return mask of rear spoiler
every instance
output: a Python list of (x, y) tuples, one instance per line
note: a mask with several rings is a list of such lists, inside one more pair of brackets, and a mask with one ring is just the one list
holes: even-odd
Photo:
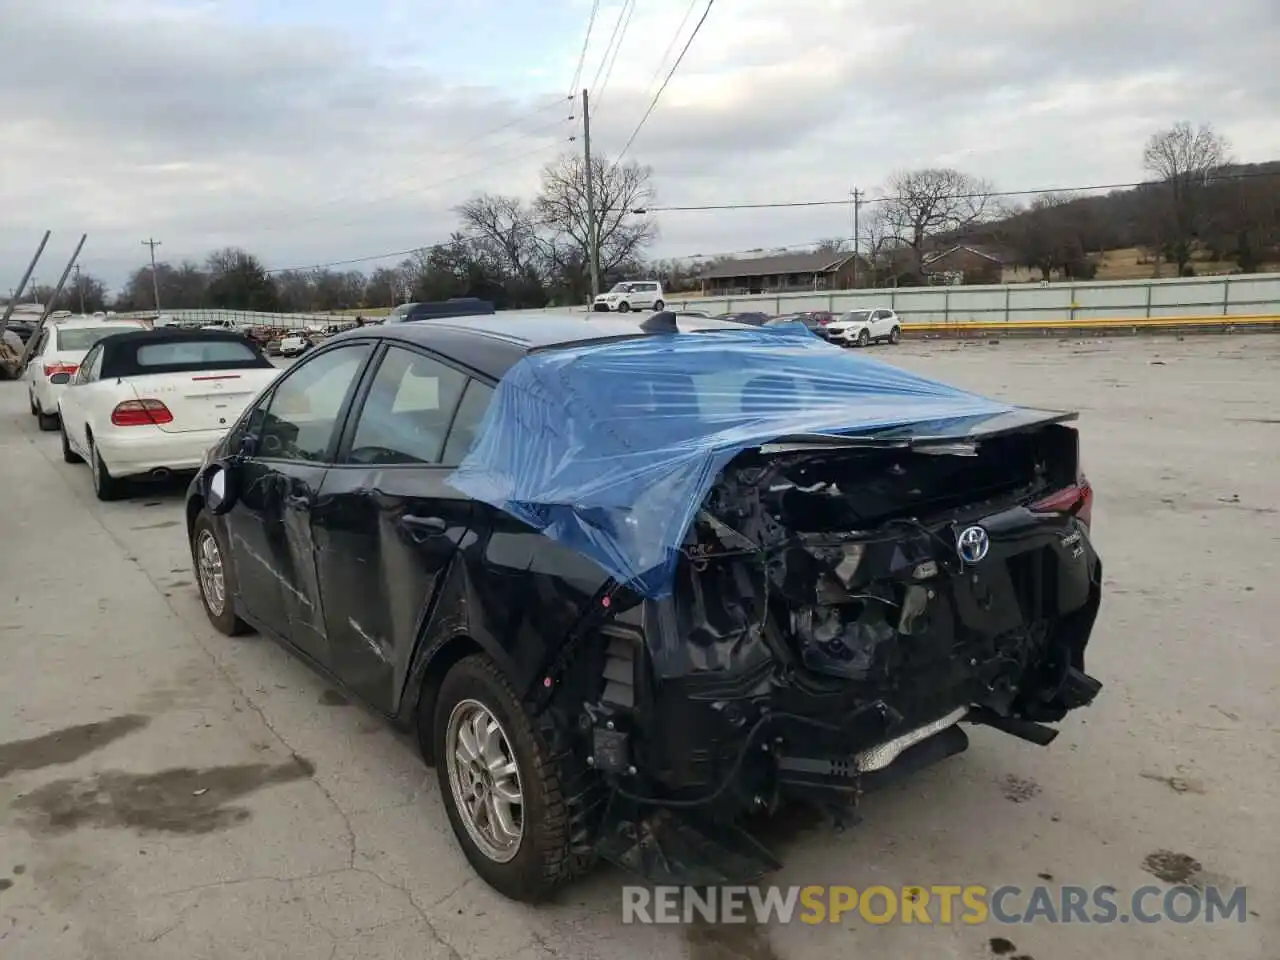
[(809, 434), (783, 436), (758, 448), (761, 454), (772, 454), (847, 449), (912, 449), (970, 442), (1037, 429), (1045, 426), (1078, 420), (1079, 413), (1071, 411), (1051, 411), (1032, 408), (1016, 408), (1005, 413), (973, 418), (964, 418), (942, 424), (931, 423), (889, 428), (879, 433), (859, 435)]

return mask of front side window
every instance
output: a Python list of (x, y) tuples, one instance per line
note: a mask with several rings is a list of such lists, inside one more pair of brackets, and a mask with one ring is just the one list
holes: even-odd
[(425, 355), (393, 346), (383, 358), (361, 410), (348, 459), (352, 464), (440, 464), (451, 420), (468, 379), (465, 374)]
[(326, 460), (340, 414), (369, 353), (368, 344), (353, 344), (326, 352), (298, 365), (281, 380), (273, 391), (260, 418), (255, 411), (249, 428), (257, 433), (256, 453), (263, 458), (322, 462)]
[(95, 345), (83, 359), (74, 381), (77, 385), (87, 383), (97, 379), (102, 364), (103, 350), (100, 346)]

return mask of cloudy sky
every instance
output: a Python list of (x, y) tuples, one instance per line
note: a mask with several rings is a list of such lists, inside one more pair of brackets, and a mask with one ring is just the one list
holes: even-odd
[[(474, 192), (534, 193), (540, 167), (560, 150), (580, 150), (580, 112), (568, 100), (593, 0), (0, 0), (0, 289), (15, 284), (44, 228), (56, 232), (36, 278), (52, 283), (82, 230), (90, 234), (81, 265), (115, 285), (147, 256), (141, 240), (154, 235), (162, 259), (197, 258), (219, 245), (244, 245), (276, 268), (367, 257), (439, 241), (457, 226), (451, 209)], [(719, 0), (628, 156), (651, 166), (659, 205), (840, 199), (856, 184), (871, 193), (897, 169), (951, 165), (1012, 190), (1137, 180), (1144, 138), (1174, 121), (1210, 122), (1228, 137), (1240, 161), (1280, 160), (1280, 3), (1272, 0), (963, 0)], [(579, 87), (593, 88), (592, 145), (607, 156), (623, 147), (706, 0), (635, 0), (613, 68), (601, 67), (623, 0), (601, 0)], [(796, 244), (850, 233), (848, 207), (660, 214), (660, 256), (683, 256)]]

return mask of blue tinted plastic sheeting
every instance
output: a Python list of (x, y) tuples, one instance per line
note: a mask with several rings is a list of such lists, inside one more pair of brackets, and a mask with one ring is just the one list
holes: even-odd
[(651, 335), (621, 341), (589, 343), (532, 353), (513, 366), (499, 382), (473, 449), (448, 482), (461, 492), (500, 509), (598, 562), (609, 576), (654, 599), (670, 593), (679, 547), (719, 472), (740, 452), (786, 435), (825, 433), (851, 434), (1009, 412), (1011, 407), (899, 369), (824, 342), (799, 323), (766, 328)]

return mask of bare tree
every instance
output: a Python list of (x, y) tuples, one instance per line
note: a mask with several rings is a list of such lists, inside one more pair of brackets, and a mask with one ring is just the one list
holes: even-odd
[(891, 178), (886, 188), (886, 197), (882, 200), (881, 212), (888, 237), (911, 250), (915, 271), (920, 274), (927, 241), (938, 234), (958, 233), (975, 225), (997, 211), (992, 187), (989, 183), (953, 169), (924, 169), (898, 173)]
[(1150, 136), (1143, 153), (1143, 168), (1167, 185), (1151, 208), (1157, 220), (1155, 228), (1166, 257), (1176, 263), (1179, 276), (1186, 272), (1204, 222), (1204, 196), (1213, 174), (1230, 161), (1228, 142), (1207, 123), (1196, 129), (1184, 121)]
[(517, 197), (484, 194), (471, 198), (456, 209), (467, 232), (481, 236), (500, 257), (508, 276), (527, 276), (536, 271), (543, 260), (544, 245), (539, 235), (536, 214)]
[[(649, 206), (654, 198), (650, 169), (633, 162), (622, 165), (611, 165), (603, 158), (593, 157), (592, 164), (601, 274), (606, 276), (627, 264), (634, 263), (657, 235), (656, 225), (650, 217), (632, 212)], [(555, 234), (551, 251), (556, 265), (563, 271), (578, 273), (590, 262), (585, 158), (566, 154), (544, 168), (541, 189), (534, 206), (538, 219)]]

